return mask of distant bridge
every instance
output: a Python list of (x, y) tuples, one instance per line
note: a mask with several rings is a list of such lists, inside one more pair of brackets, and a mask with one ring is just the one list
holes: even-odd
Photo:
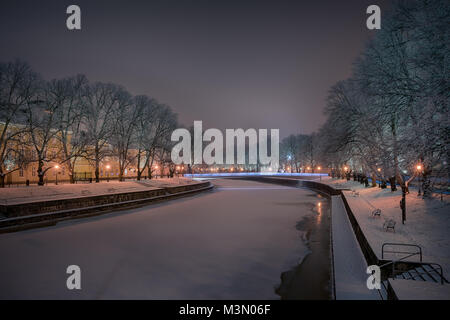
[(263, 172), (240, 172), (236, 173), (228, 172), (226, 173), (204, 173), (184, 174), (183, 177), (196, 178), (201, 178), (224, 177), (236, 177), (259, 176), (274, 176), (291, 177), (289, 176), (296, 177), (311, 177), (311, 176), (319, 178), (322, 176), (328, 176), (328, 173), (285, 173)]

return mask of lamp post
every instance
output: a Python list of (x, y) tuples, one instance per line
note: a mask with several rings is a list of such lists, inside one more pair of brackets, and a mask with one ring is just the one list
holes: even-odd
[(58, 173), (59, 165), (55, 165), (54, 167), (56, 170), (56, 174), (55, 172), (56, 177), (55, 181), (55, 185), (58, 185)]
[(108, 165), (110, 164), (106, 165), (107, 173), (107, 182), (109, 182), (109, 175), (110, 165)]
[(317, 168), (319, 173), (319, 178), (321, 182), (321, 173), (320, 172), (321, 168), (319, 165)]
[(422, 167), (419, 163), (416, 167), (417, 172), (418, 176), (419, 180), (418, 178), (419, 181), (418, 196), (421, 196), (422, 191), (421, 188), (422, 187), (421, 184), (421, 173)]
[[(380, 175), (380, 181), (378, 185), (380, 189), (381, 187), (381, 177)], [(377, 170), (381, 176), (381, 168), (378, 168)]]

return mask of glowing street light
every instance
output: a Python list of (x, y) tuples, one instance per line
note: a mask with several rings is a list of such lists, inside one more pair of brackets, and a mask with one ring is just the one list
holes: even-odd
[(321, 168), (319, 165), (317, 168), (319, 172), (319, 179), (321, 182), (321, 173), (320, 172)]
[(417, 171), (417, 173), (419, 176), (419, 185), (418, 196), (420, 196), (422, 192), (421, 187), (422, 183), (421, 185), (421, 177), (420, 172), (421, 174), (422, 167), (419, 163), (416, 167)]
[(109, 171), (111, 167), (109, 164), (107, 166), (106, 164), (107, 174), (107, 182), (109, 182)]
[(59, 171), (58, 173), (59, 165), (55, 165), (54, 167), (56, 170), (56, 176), (55, 185), (58, 185), (58, 175)]

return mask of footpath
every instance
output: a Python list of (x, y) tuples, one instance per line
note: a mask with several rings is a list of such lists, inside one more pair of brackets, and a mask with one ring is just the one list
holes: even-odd
[(73, 184), (21, 187), (0, 189), (0, 232), (8, 232), (55, 224), (59, 221), (96, 215), (113, 210), (136, 207), (159, 201), (163, 201), (185, 196), (212, 189), (213, 185), (209, 182), (201, 182), (185, 178), (166, 179), (119, 182), (107, 182), (83, 184)]
[[(366, 282), (369, 275), (365, 273), (368, 264), (380, 264), (399, 259), (407, 263), (420, 263), (418, 254), (405, 259), (405, 252), (414, 252), (419, 246), (422, 253), (422, 263), (436, 263), (442, 266), (444, 278), (449, 279), (450, 271), (450, 200), (448, 195), (441, 198), (440, 194), (430, 199), (423, 199), (417, 196), (417, 192), (412, 191), (406, 198), (407, 215), (405, 224), (402, 224), (400, 207), (401, 191), (391, 192), (391, 189), (366, 188), (358, 182), (325, 178), (321, 182), (342, 191), (342, 196), (332, 196), (332, 228), (336, 299), (373, 299), (377, 290), (367, 290)], [(444, 281), (444, 286), (439, 281), (429, 282), (437, 274), (426, 272), (425, 268), (421, 268), (422, 274), (410, 270), (401, 275), (388, 280), (387, 285), (392, 292), (392, 296), (399, 299), (450, 299), (450, 285)], [(396, 245), (385, 245), (383, 254), (383, 245), (389, 243)], [(387, 224), (393, 228), (386, 228)]]

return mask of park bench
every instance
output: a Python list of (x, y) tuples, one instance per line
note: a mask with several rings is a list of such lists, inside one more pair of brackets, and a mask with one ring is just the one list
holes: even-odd
[(374, 210), (373, 210), (371, 214), (372, 214), (372, 217), (381, 217), (381, 209), (376, 209)]
[(384, 228), (386, 232), (390, 229), (392, 229), (393, 232), (395, 232), (395, 228), (396, 222), (392, 219), (388, 219), (390, 220), (386, 220), (383, 225), (383, 230)]

